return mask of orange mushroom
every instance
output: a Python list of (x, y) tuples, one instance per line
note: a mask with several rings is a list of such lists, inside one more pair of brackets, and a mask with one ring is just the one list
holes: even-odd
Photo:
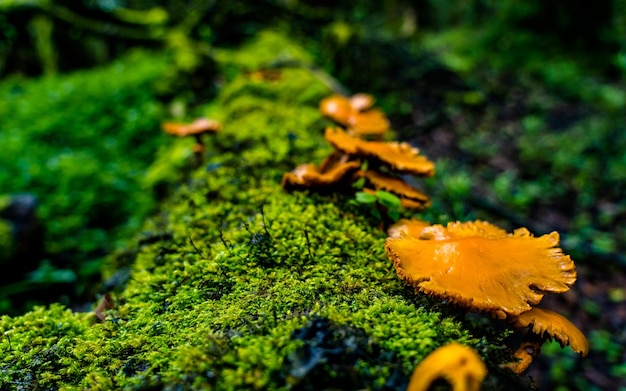
[(217, 121), (205, 118), (199, 118), (188, 124), (175, 122), (163, 122), (162, 127), (166, 133), (181, 137), (192, 135), (198, 135), (206, 133), (215, 133), (221, 130), (221, 125)]
[(349, 98), (342, 95), (335, 94), (323, 99), (320, 103), (320, 111), (323, 115), (348, 128), (348, 132), (360, 137), (370, 137), (379, 138), (383, 136), (390, 126), (388, 119), (382, 111), (372, 107), (374, 103), (374, 98), (368, 94), (358, 93)]
[(378, 109), (371, 109), (364, 112), (354, 112), (349, 118), (347, 123), (349, 132), (358, 136), (363, 137), (381, 138), (390, 127), (390, 124), (384, 112)]
[(364, 177), (376, 190), (382, 190), (387, 191), (399, 197), (402, 205), (407, 209), (422, 209), (430, 204), (430, 199), (427, 195), (416, 189), (400, 178), (393, 177), (371, 170), (367, 170), (365, 171), (359, 171), (356, 175), (360, 177)]
[[(521, 362), (516, 362), (508, 365), (508, 367), (517, 373), (521, 373), (526, 370), (532, 361), (532, 359), (539, 351), (539, 347), (543, 341), (555, 339), (560, 343), (561, 347), (569, 345), (572, 350), (584, 357), (588, 354), (589, 345), (587, 340), (583, 333), (572, 323), (565, 317), (551, 310), (535, 307), (515, 317), (511, 320), (514, 327), (520, 329), (529, 327), (532, 334), (529, 341), (524, 341), (515, 353), (515, 357), (521, 358)], [(537, 340), (534, 336), (540, 337), (538, 343)], [(532, 345), (532, 350), (527, 346)], [(535, 353), (530, 354), (529, 350)], [(538, 347), (531, 344), (535, 343)]]
[(338, 123), (343, 125), (347, 125), (350, 117), (352, 115), (353, 109), (349, 99), (342, 95), (334, 94), (322, 100), (320, 103), (319, 109), (322, 115), (326, 116)]
[(401, 279), (419, 291), (457, 304), (476, 312), (487, 312), (500, 319), (519, 315), (531, 309), (531, 305), (538, 304), (547, 292), (560, 293), (567, 291), (577, 278), (573, 261), (558, 248), (559, 235), (555, 232), (538, 237), (532, 236), (526, 228), (517, 229), (511, 234), (487, 222), (477, 221), (462, 223), (449, 223), (446, 227), (435, 225), (423, 228), (417, 238), (403, 234), (398, 237), (389, 237), (386, 241), (385, 248)]
[(435, 350), (426, 357), (418, 366), (414, 371), (410, 379), (407, 391), (427, 391), (434, 381), (441, 378), (447, 381), (452, 387), (452, 391), (478, 391), (487, 373), (486, 366), (480, 357), (473, 349), (456, 342), (452, 342)]
[(281, 183), (284, 189), (305, 188), (319, 188), (334, 185), (340, 182), (350, 174), (355, 171), (360, 167), (360, 162), (354, 161), (346, 161), (339, 156), (332, 154), (318, 167), (313, 164), (304, 164), (297, 167), (292, 171), (284, 174)]
[(434, 175), (434, 163), (429, 160), (425, 157), (419, 154), (419, 150), (410, 146), (407, 143), (389, 142), (365, 141), (350, 135), (338, 128), (327, 128), (324, 135), (326, 139), (334, 148), (351, 156), (369, 158), (386, 165), (398, 173), (404, 173), (419, 176), (430, 176)]
[(166, 133), (180, 137), (194, 136), (196, 143), (193, 147), (193, 151), (198, 161), (202, 162), (202, 154), (205, 149), (204, 142), (201, 136), (207, 133), (216, 133), (221, 130), (221, 126), (219, 122), (206, 118), (199, 118), (188, 124), (175, 122), (166, 122), (162, 123), (162, 128)]

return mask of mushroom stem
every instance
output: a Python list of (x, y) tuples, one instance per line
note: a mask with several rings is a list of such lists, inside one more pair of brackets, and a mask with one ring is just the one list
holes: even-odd
[(514, 356), (517, 360), (514, 362), (506, 364), (505, 367), (508, 368), (518, 375), (524, 372), (530, 365), (535, 357), (540, 353), (540, 349), (544, 339), (535, 338), (531, 338), (533, 339), (526, 340), (522, 342), (514, 354)]

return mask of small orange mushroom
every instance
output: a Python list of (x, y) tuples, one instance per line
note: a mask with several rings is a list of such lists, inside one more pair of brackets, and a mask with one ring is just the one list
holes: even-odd
[(538, 304), (547, 292), (560, 293), (567, 291), (577, 278), (573, 261), (558, 248), (559, 235), (555, 232), (538, 237), (533, 237), (527, 229), (521, 227), (510, 234), (489, 223), (477, 221), (462, 223), (450, 223), (445, 227), (438, 225), (423, 228), (418, 238), (402, 234), (398, 237), (390, 237), (386, 240), (385, 249), (400, 278), (419, 291), (457, 304), (476, 312), (487, 312), (500, 319), (519, 315), (531, 309), (531, 305)]
[(340, 156), (332, 154), (318, 167), (313, 164), (304, 164), (297, 167), (292, 171), (284, 174), (282, 180), (281, 184), (285, 189), (304, 188), (316, 188), (325, 187), (337, 184), (360, 167), (360, 162), (356, 161), (347, 161)]
[(342, 95), (334, 94), (322, 100), (319, 108), (322, 115), (326, 116), (338, 123), (348, 128), (348, 132), (357, 136), (374, 137), (380, 138), (389, 129), (390, 124), (384, 113), (380, 110), (372, 107), (374, 103), (374, 98), (368, 94), (358, 93), (349, 98)]
[(217, 121), (202, 117), (195, 120), (191, 123), (188, 124), (175, 122), (166, 122), (162, 123), (162, 128), (166, 133), (180, 137), (194, 136), (196, 143), (192, 149), (198, 161), (202, 162), (202, 154), (205, 149), (204, 142), (201, 136), (207, 133), (216, 133), (221, 130), (221, 125)]
[(360, 163), (356, 162), (346, 162), (348, 163), (341, 164), (326, 172), (319, 171), (319, 168), (312, 164), (304, 164), (297, 167), (291, 172), (287, 173), (284, 175), (281, 183), (283, 187), (288, 188), (301, 187), (305, 188), (318, 187), (323, 187), (333, 185), (339, 182), (346, 177), (349, 172), (358, 169)]
[(343, 125), (347, 125), (350, 117), (352, 115), (353, 109), (349, 99), (342, 95), (334, 94), (322, 100), (320, 103), (319, 109), (322, 115), (326, 116), (338, 123)]
[(206, 118), (199, 118), (188, 124), (175, 122), (163, 122), (162, 127), (166, 133), (181, 137), (196, 135), (207, 133), (215, 133), (221, 130), (221, 125), (217, 121)]
[(336, 149), (351, 156), (358, 157), (370, 158), (386, 165), (396, 172), (410, 174), (420, 176), (430, 176), (434, 175), (434, 163), (429, 160), (425, 157), (419, 154), (419, 150), (408, 145), (408, 143), (367, 141), (352, 136), (338, 128), (327, 128), (324, 135), (327, 141)]
[(513, 355), (520, 361), (518, 361), (505, 365), (515, 373), (520, 374), (526, 370), (536, 355), (540, 352), (540, 348), (542, 344), (546, 339), (550, 340), (554, 339), (558, 341), (562, 347), (569, 345), (572, 350), (584, 357), (588, 354), (589, 346), (588, 341), (582, 332), (572, 323), (568, 319), (552, 310), (535, 307), (511, 319), (513, 326), (519, 329), (530, 327), (530, 333)]
[(487, 373), (486, 366), (480, 357), (473, 349), (456, 342), (452, 342), (435, 350), (426, 357), (418, 366), (414, 371), (410, 379), (407, 391), (427, 391), (432, 383), (436, 380), (441, 378), (447, 381), (452, 387), (452, 391), (478, 391)]
[(383, 112), (378, 109), (371, 109), (364, 112), (354, 112), (349, 118), (347, 123), (349, 132), (358, 136), (365, 136), (369, 137), (382, 136), (390, 127), (389, 121)]

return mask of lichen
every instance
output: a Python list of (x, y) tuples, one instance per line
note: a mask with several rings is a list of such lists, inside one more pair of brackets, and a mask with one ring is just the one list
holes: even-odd
[[(360, 330), (354, 334), (378, 346), (385, 357), (397, 357), (400, 363), (393, 369), (373, 360), (361, 359), (349, 369), (367, 388), (382, 389), (395, 369), (404, 383), (416, 364), (437, 347), (454, 340), (475, 347), (488, 358), (501, 349), (501, 340), (493, 333), (476, 335), (479, 329), (467, 330), (461, 314), (443, 313), (427, 299), (411, 296), (397, 277), (384, 252), (385, 234), (341, 194), (320, 195), (303, 192), (285, 193), (279, 184), (282, 174), (302, 162), (321, 160), (331, 150), (323, 140), (316, 100), (330, 92), (313, 74), (304, 69), (283, 69), (280, 81), (255, 81), (242, 74), (233, 78), (217, 99), (222, 115), (223, 131), (208, 142), (204, 166), (194, 169), (162, 205), (159, 212), (145, 222), (142, 231), (152, 236), (128, 251), (134, 255), (129, 281), (112, 295), (116, 304), (101, 323), (93, 315), (74, 313), (55, 305), (14, 318), (3, 317), (0, 322), (0, 383), (34, 389), (214, 389), (290, 389), (297, 383), (306, 384), (308, 377), (294, 378), (295, 357), (309, 343), (296, 336), (313, 319), (326, 319), (336, 330)], [(346, 375), (333, 367), (319, 367), (330, 380)], [(308, 97), (302, 100), (292, 100), (294, 96)]]

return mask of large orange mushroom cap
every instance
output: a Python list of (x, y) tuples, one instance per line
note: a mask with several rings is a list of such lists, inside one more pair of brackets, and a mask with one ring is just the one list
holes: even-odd
[(432, 383), (439, 378), (446, 380), (452, 387), (452, 391), (478, 391), (487, 373), (486, 366), (478, 354), (472, 349), (457, 342), (453, 342), (435, 350), (426, 357), (418, 366), (414, 371), (410, 379), (407, 391), (425, 391), (429, 390)]
[(386, 240), (385, 248), (401, 279), (422, 292), (457, 304), (478, 312), (487, 312), (501, 319), (511, 316), (518, 316), (540, 302), (546, 292), (561, 293), (567, 291), (577, 278), (573, 261), (558, 248), (559, 235), (555, 232), (535, 238), (525, 229), (519, 229), (510, 234), (486, 222), (478, 221), (462, 223), (450, 223), (445, 227), (438, 225), (422, 228), (419, 238), (402, 234), (398, 237), (391, 237)]
[(349, 155), (353, 156), (371, 158), (388, 166), (396, 172), (416, 175), (421, 176), (430, 176), (434, 175), (434, 163), (429, 160), (425, 157), (419, 154), (419, 150), (410, 146), (406, 143), (392, 142), (368, 141), (357, 138), (350, 135), (338, 128), (327, 128), (324, 135), (327, 141), (336, 149)]

